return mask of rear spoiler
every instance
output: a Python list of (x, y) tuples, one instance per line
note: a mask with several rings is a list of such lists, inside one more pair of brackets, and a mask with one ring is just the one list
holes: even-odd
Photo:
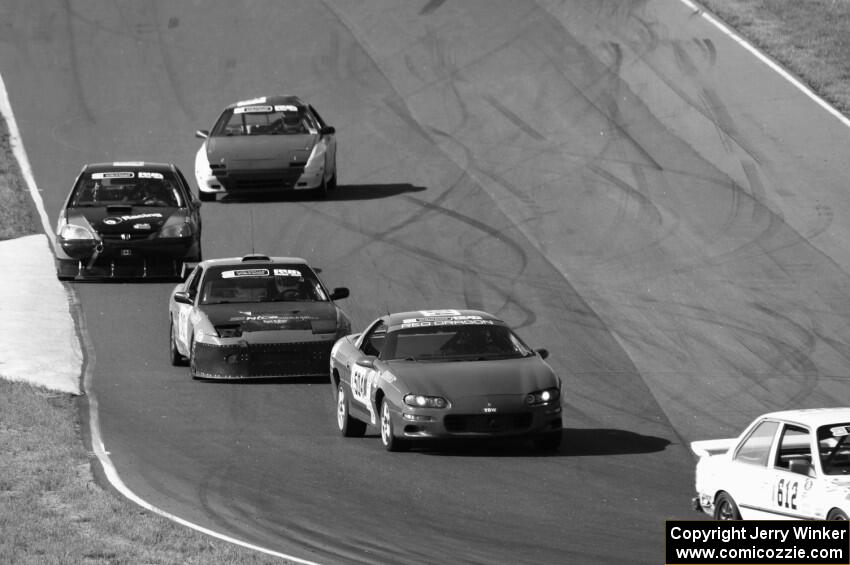
[(723, 454), (733, 447), (738, 438), (725, 438), (727, 439), (705, 440), (691, 442), (690, 446), (693, 453), (700, 457), (708, 457)]
[(183, 262), (180, 274), (180, 279), (185, 281), (192, 272), (197, 266), (200, 262)]

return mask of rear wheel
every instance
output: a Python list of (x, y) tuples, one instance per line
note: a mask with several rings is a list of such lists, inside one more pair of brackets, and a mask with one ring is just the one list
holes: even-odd
[(741, 516), (734, 500), (727, 492), (721, 492), (716, 498), (714, 514), (714, 518), (717, 520), (741, 520)]
[(380, 425), (381, 431), (381, 437), (382, 443), (387, 451), (393, 452), (406, 451), (409, 447), (409, 441), (397, 437), (395, 433), (388, 401), (384, 398), (381, 405)]
[(827, 520), (844, 521), (848, 520), (848, 515), (843, 511), (839, 509), (832, 509), (828, 515)]
[(344, 385), (341, 382), (338, 387), (337, 402), (337, 421), (340, 432), (344, 437), (361, 437), (365, 434), (366, 428), (366, 423), (356, 419), (350, 415), (349, 404), (348, 398), (346, 394)]

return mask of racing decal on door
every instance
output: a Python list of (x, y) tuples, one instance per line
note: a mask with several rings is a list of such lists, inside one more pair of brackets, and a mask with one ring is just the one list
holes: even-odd
[(370, 419), (372, 424), (376, 424), (376, 415), (370, 400), (371, 395), (371, 391), (377, 376), (377, 372), (373, 369), (371, 369), (355, 364), (352, 372), (351, 381), (351, 388), (354, 399), (366, 406), (370, 414)]
[(778, 482), (775, 491), (775, 500), (777, 505), (781, 508), (795, 510), (797, 509), (797, 497), (799, 486), (799, 481), (782, 478)]

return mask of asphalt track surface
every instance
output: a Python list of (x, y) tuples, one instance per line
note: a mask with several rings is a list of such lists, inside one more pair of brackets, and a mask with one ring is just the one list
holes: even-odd
[(101, 2), (4, 0), (0, 5), (0, 67), (51, 222), (83, 162), (137, 159), (174, 162), (190, 175), (198, 143), (193, 130), (210, 127), (221, 108), (232, 101), (272, 93), (294, 93), (311, 102), (338, 131), (340, 188), (324, 201), (301, 198), (204, 204), (204, 256), (240, 255), (252, 251), (303, 256), (322, 269), (327, 284), (353, 289), (344, 304), (358, 329), (386, 310), (453, 307), (482, 308), (505, 317), (531, 345), (552, 350), (551, 362), (564, 381), (565, 441), (558, 454), (542, 456), (519, 444), (384, 453), (374, 429), (367, 438), (343, 440), (336, 433), (331, 389), (326, 382), (200, 383), (167, 363), (167, 297), (172, 284), (71, 284), (93, 347), (89, 360), (106, 448), (128, 488), (157, 507), (247, 542), (321, 563), (658, 563), (662, 559), (664, 519), (691, 518), (693, 463), (687, 441), (732, 436), (762, 411), (848, 404), (850, 217), (846, 127), (682, 3), (669, 1), (507, 1)]

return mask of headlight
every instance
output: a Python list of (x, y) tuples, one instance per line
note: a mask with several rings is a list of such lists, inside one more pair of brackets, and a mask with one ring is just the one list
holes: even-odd
[(230, 338), (241, 337), (242, 333), (242, 329), (240, 325), (236, 324), (237, 325), (224, 325), (216, 326), (215, 329), (219, 337), (224, 338)]
[(434, 408), (443, 409), (449, 407), (449, 401), (442, 397), (411, 394), (409, 394), (404, 397), (404, 403), (409, 406), (420, 408)]
[(172, 223), (170, 219), (161, 230), (158, 237), (165, 238), (182, 238), (191, 237), (193, 233), (193, 228), (192, 224), (185, 221), (177, 222)]
[(531, 406), (548, 404), (557, 402), (560, 398), (560, 392), (558, 388), (553, 387), (528, 394), (525, 399), (526, 404)]
[(61, 227), (58, 234), (60, 239), (69, 240), (93, 240), (94, 237), (91, 231), (84, 227), (73, 224), (66, 224)]

